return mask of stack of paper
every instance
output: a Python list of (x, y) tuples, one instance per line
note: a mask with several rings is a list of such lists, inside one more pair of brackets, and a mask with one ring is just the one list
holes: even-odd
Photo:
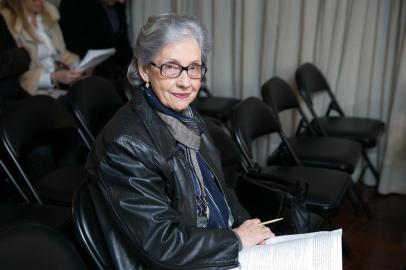
[(342, 254), (341, 243), (342, 229), (329, 232), (320, 232), (303, 234), (280, 236), (267, 240), (265, 245), (259, 245), (243, 250), (239, 253), (239, 257), (240, 267), (234, 269), (251, 270), (260, 270), (264, 269), (277, 270), (342, 270)]

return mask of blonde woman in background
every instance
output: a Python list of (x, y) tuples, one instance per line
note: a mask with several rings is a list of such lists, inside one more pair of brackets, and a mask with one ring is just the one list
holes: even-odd
[(56, 98), (66, 93), (66, 91), (60, 89), (60, 85), (70, 85), (81, 78), (83, 75), (82, 71), (72, 69), (79, 60), (78, 56), (66, 50), (64, 40), (58, 23), (59, 17), (58, 9), (44, 0), (2, 0), (0, 3), (0, 12), (3, 16), (9, 29), (19, 46), (23, 46), (29, 51), (32, 60), (29, 70), (20, 76), (19, 80), (22, 87), (28, 91), (31, 95), (46, 94)]

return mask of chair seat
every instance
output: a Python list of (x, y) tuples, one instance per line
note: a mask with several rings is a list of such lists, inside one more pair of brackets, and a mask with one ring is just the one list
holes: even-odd
[(319, 168), (315, 169), (310, 167), (294, 166), (296, 167), (280, 166), (269, 166), (262, 169), (261, 173), (272, 175), (284, 179), (293, 183), (299, 179), (309, 183), (309, 187), (307, 196), (307, 200), (309, 208), (315, 211), (330, 211), (336, 209), (351, 186), (352, 184), (352, 179), (348, 174), (343, 172), (332, 170)]
[(204, 98), (197, 98), (193, 104), (202, 116), (207, 116), (219, 119), (222, 121), (226, 121), (231, 113), (233, 108), (236, 104), (240, 102), (240, 100), (232, 98), (220, 97), (208, 97)]
[(80, 185), (84, 180), (86, 175), (83, 165), (75, 165), (61, 168), (53, 171), (42, 178), (36, 183), (36, 187), (38, 191), (40, 197), (45, 199), (47, 201), (61, 202), (71, 204), (73, 196), (73, 194)]
[(382, 121), (373, 119), (356, 117), (322, 117), (318, 118), (320, 123), (326, 131), (328, 136), (343, 137), (360, 142), (364, 147), (369, 148), (375, 147), (380, 136), (384, 133), (385, 129), (385, 125)]
[(308, 136), (300, 136), (289, 138), (289, 142), (297, 156), (304, 166), (310, 166), (344, 171), (350, 174), (353, 173), (357, 165), (362, 154), (362, 147), (360, 143), (351, 140), (339, 138), (314, 136), (316, 137)]
[(1, 203), (0, 206), (0, 226), (13, 223), (24, 220), (25, 221), (31, 221), (43, 224), (49, 226), (58, 230), (63, 229), (70, 221), (72, 216), (70, 207), (57, 206), (53, 205), (23, 204), (19, 204)]

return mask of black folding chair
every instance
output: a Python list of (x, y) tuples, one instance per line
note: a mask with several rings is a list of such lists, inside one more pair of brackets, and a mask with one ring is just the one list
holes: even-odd
[(73, 102), (73, 111), (86, 135), (92, 142), (97, 135), (110, 119), (113, 115), (124, 103), (114, 86), (109, 80), (95, 76), (90, 76), (90, 77), (80, 80), (73, 85), (70, 90)]
[[(283, 216), (286, 214), (284, 207), (287, 202), (289, 197), (296, 191), (289, 181), (282, 181), (273, 177), (253, 177), (245, 172), (242, 163), (242, 154), (230, 135), (225, 128), (210, 119), (206, 119), (206, 127), (209, 133), (220, 153), (222, 166), (226, 180), (228, 185), (234, 189), (241, 204), (245, 207), (252, 217), (256, 217), (262, 220), (268, 220)], [(278, 234), (282, 234), (303, 233), (318, 230), (323, 219), (317, 214), (310, 212), (307, 227), (308, 231), (299, 231), (300, 228), (295, 227), (295, 222), (286, 219), (277, 224), (271, 225), (272, 230)]]
[(289, 143), (283, 136), (281, 138), (294, 163), (292, 166), (271, 165), (273, 166), (260, 167), (254, 160), (252, 148), (253, 141), (261, 136), (274, 133), (281, 134), (281, 126), (274, 112), (263, 102), (259, 98), (251, 97), (236, 105), (231, 122), (233, 133), (243, 154), (245, 165), (247, 172), (253, 175), (269, 175), (273, 177), (294, 183), (298, 179), (302, 179), (306, 181), (309, 186), (307, 198), (307, 202), (310, 209), (320, 214), (328, 220), (341, 203), (343, 199), (351, 189), (352, 185), (352, 181), (350, 175), (344, 172), (328, 169), (312, 167), (304, 167)]
[[(310, 63), (305, 63), (298, 68), (295, 74), (296, 82), (300, 92), (312, 115), (312, 125), (319, 134), (324, 135), (348, 138), (360, 142), (363, 147), (362, 155), (367, 165), (361, 172), (361, 177), (364, 173), (366, 168), (369, 168), (373, 174), (377, 182), (379, 182), (380, 176), (380, 172), (373, 164), (367, 154), (367, 150), (376, 147), (381, 137), (385, 130), (385, 123), (379, 120), (368, 118), (346, 116), (338, 101), (332, 91), (326, 79), (320, 70), (314, 65)], [(325, 116), (319, 116), (313, 105), (313, 97), (320, 93), (326, 93), (330, 100)], [(334, 112), (338, 115), (330, 115)]]
[[(289, 110), (293, 110), (297, 112), (301, 118), (302, 126), (308, 129), (307, 136), (292, 136), (288, 137), (282, 129), (279, 136), (283, 136), (287, 140), (301, 162), (305, 166), (310, 166), (341, 170), (352, 175), (362, 156), (362, 147), (360, 143), (349, 139), (323, 136), (319, 136), (312, 127), (307, 117), (301, 108), (298, 100), (290, 86), (285, 81), (278, 77), (274, 77), (263, 84), (261, 91), (262, 97), (265, 103), (270, 106), (275, 113), (278, 121), (281, 122), (278, 113)], [(270, 158), (267, 164), (272, 164), (273, 161), (277, 161), (285, 156), (289, 158), (289, 154), (282, 143), (281, 147), (275, 152), (277, 155)]]
[(24, 99), (11, 109), (2, 114), (0, 129), (2, 142), (12, 162), (15, 166), (16, 179), (22, 180), (25, 189), (30, 191), (31, 198), (41, 204), (43, 201), (70, 205), (74, 191), (80, 184), (85, 174), (83, 165), (85, 161), (89, 147), (73, 118), (65, 107), (50, 97), (39, 95)]

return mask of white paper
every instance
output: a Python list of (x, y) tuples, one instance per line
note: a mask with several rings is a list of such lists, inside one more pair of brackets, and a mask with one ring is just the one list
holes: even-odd
[(342, 254), (341, 243), (342, 229), (329, 232), (320, 232), (303, 234), (280, 236), (267, 240), (265, 245), (259, 245), (243, 250), (239, 253), (239, 257), (240, 267), (234, 269), (251, 270), (266, 270), (264, 269), (276, 270), (342, 270)]
[(76, 67), (76, 69), (82, 70), (82, 71), (95, 66), (102, 62), (115, 53), (116, 51), (113, 47), (108, 49), (92, 50), (88, 50), (86, 54), (81, 61)]

